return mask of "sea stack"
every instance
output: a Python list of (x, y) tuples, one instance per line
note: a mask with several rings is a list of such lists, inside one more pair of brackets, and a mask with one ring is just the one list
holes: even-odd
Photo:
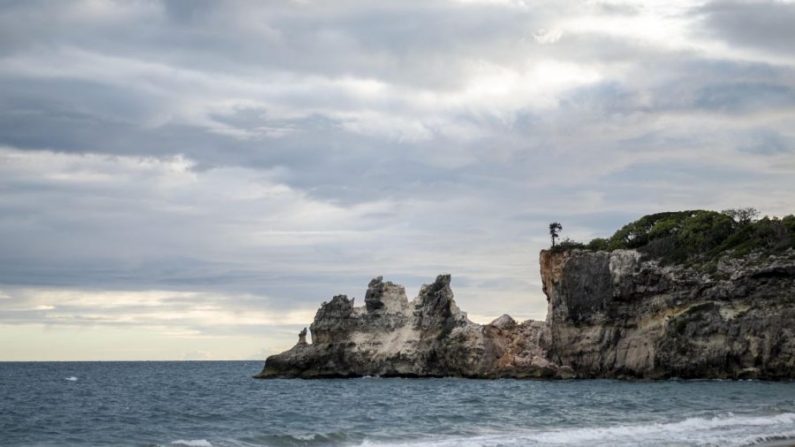
[(379, 376), (386, 377), (440, 377), (449, 376), (483, 378), (516, 377), (554, 377), (559, 375), (557, 368), (546, 360), (547, 355), (540, 346), (546, 327), (544, 322), (529, 321), (518, 323), (508, 316), (501, 317), (490, 324), (482, 325), (471, 322), (455, 303), (449, 274), (441, 274), (433, 283), (424, 285), (414, 300), (407, 300), (404, 287), (375, 277), (368, 285), (363, 306), (355, 307), (354, 300), (340, 294), (321, 306), (311, 326), (312, 344), (299, 343), (288, 351), (268, 358), (264, 368), (257, 378), (297, 377), (304, 378)]

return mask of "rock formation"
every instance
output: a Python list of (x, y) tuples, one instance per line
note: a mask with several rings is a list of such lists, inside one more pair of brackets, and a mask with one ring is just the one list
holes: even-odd
[(403, 287), (376, 277), (369, 283), (363, 306), (354, 307), (354, 300), (340, 294), (320, 307), (311, 326), (312, 342), (307, 344), (303, 330), (296, 345), (286, 352), (269, 357), (258, 378), (294, 377), (307, 378), (371, 376), (429, 377), (448, 376), (483, 378), (585, 378), (600, 377), (623, 378), (795, 378), (795, 249), (775, 255), (721, 256), (714, 271), (707, 273), (693, 267), (675, 264), (665, 266), (635, 250), (598, 251), (577, 249), (542, 250), (540, 257), (541, 275), (548, 302), (547, 320), (518, 323), (506, 314), (485, 325), (472, 323), (454, 302), (449, 275), (439, 275), (432, 284), (423, 286), (418, 297), (409, 303)]
[(546, 354), (540, 347), (546, 328), (545, 323), (530, 321), (518, 323), (506, 314), (486, 326), (471, 322), (455, 303), (450, 285), (451, 275), (439, 275), (433, 283), (422, 287), (418, 297), (409, 303), (404, 288), (378, 277), (369, 282), (364, 306), (354, 307), (354, 301), (341, 294), (321, 305), (310, 328), (312, 336), (312, 344), (300, 342), (289, 351), (269, 357), (258, 378), (289, 377), (311, 378), (373, 376), (431, 377), (452, 376), (486, 378), (511, 377), (551, 377), (559, 374), (556, 367), (546, 360)]
[(548, 298), (548, 326), (550, 333), (546, 347), (550, 361), (571, 367), (580, 377), (705, 378), (774, 378), (795, 378), (795, 251), (791, 249), (781, 255), (769, 256), (751, 255), (739, 258), (721, 257), (715, 272), (706, 273), (681, 265), (661, 266), (657, 260), (643, 258), (636, 250), (597, 251), (573, 250), (555, 252), (542, 250), (540, 261), (544, 292)]

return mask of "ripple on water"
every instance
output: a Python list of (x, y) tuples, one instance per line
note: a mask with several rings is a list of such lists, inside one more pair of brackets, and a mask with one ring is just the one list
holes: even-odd
[(686, 446), (723, 445), (732, 446), (786, 439), (795, 436), (795, 383), (687, 381), (646, 382), (590, 381), (545, 381), (433, 379), (421, 380), (379, 379), (307, 381), (295, 380), (257, 381), (249, 377), (261, 368), (260, 362), (214, 362), (0, 363), (0, 428), (4, 445), (132, 445), (237, 447), (242, 446), (309, 447), (338, 445), (474, 447), (556, 445), (622, 446), (665, 443)]

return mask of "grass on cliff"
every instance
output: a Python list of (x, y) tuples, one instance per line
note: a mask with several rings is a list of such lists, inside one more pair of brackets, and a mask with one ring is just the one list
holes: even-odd
[(709, 263), (725, 255), (741, 256), (751, 253), (758, 253), (765, 255), (783, 252), (790, 248), (795, 248), (795, 216), (789, 215), (782, 218), (766, 217), (756, 220), (735, 210), (720, 212), (701, 210), (665, 212), (645, 216), (621, 228), (608, 239), (596, 238), (586, 244), (566, 240), (557, 245), (554, 250), (564, 250), (576, 248), (594, 250), (636, 249), (647, 256), (658, 259), (663, 263)]

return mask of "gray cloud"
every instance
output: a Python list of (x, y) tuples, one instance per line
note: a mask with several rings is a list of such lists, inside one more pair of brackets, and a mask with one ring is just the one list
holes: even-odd
[[(564, 222), (564, 236), (580, 239), (607, 235), (631, 218), (665, 209), (754, 206), (771, 215), (792, 212), (795, 80), (786, 19), (793, 5), (780, 3), (717, 3), (699, 7), (671, 2), (434, 2), (63, 2), (4, 2), (0, 8), (0, 289), (0, 325), (163, 327), (157, 312), (168, 315), (204, 306), (226, 319), (217, 325), (205, 314), (175, 318), (172, 329), (201, 334), (257, 333), (261, 324), (287, 341), (298, 321), (278, 322), (272, 315), (310, 315), (319, 302), (338, 292), (361, 297), (368, 278), (381, 274), (407, 285), (411, 294), (441, 271), (452, 272), (461, 307), (482, 321), (508, 311), (522, 318), (543, 318), (546, 306), (537, 274), (537, 251), (547, 244), (545, 226), (551, 219)], [(159, 294), (156, 307), (145, 304), (147, 293)], [(97, 300), (75, 300), (81, 292)], [(737, 17), (751, 17), (744, 27)]]
[(733, 45), (739, 45), (766, 52), (787, 54), (791, 56), (794, 50), (790, 44), (795, 38), (795, 4), (783, 1), (766, 1), (762, 2), (740, 1), (709, 2), (700, 12), (704, 18), (706, 30)]

